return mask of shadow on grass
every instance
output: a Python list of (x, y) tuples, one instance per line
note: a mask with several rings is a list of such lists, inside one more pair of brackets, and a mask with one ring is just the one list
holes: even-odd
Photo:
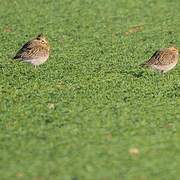
[(147, 69), (139, 68), (130, 69), (132, 68), (129, 69), (120, 71), (123, 75), (124, 74), (132, 76), (135, 78), (142, 78), (148, 76), (154, 76), (158, 74), (160, 74), (153, 71)]

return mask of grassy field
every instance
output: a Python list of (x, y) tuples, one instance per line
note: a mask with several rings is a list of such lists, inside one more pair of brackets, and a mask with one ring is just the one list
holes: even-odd
[[(159, 1), (153, 0), (142, 1), (134, 0), (73, 0), (23, 0), (1, 0), (0, 11), (0, 68), (1, 72), (0, 79), (0, 180), (14, 180), (18, 179), (29, 180), (150, 180), (154, 179), (173, 180), (179, 179), (180, 153), (180, 69), (179, 65), (172, 71), (164, 76), (139, 68), (138, 65), (148, 59), (156, 49), (173, 45), (180, 47), (180, 0), (163, 0)], [(37, 69), (28, 64), (17, 62), (11, 59), (21, 45), (41, 32), (47, 36), (51, 45), (51, 55), (48, 61)]]

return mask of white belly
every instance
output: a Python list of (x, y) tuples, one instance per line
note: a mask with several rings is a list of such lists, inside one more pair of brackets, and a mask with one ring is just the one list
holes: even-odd
[(48, 58), (48, 56), (43, 56), (45, 57), (35, 58), (37, 59), (25, 60), (25, 61), (34, 65), (35, 66), (37, 66), (44, 63)]
[(165, 73), (172, 69), (176, 66), (177, 63), (171, 63), (173, 64), (159, 66), (155, 65), (152, 66), (152, 68), (159, 71), (163, 71)]

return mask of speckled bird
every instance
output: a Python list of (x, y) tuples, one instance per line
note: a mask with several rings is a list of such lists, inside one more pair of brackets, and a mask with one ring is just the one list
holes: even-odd
[(24, 44), (20, 50), (17, 53), (14, 58), (14, 59), (21, 60), (25, 62), (29, 63), (35, 66), (35, 67), (40, 65), (41, 64), (42, 64), (48, 59), (49, 55), (50, 47), (48, 42), (45, 37), (41, 34), (40, 35)]
[(174, 47), (170, 47), (168, 48), (161, 49), (157, 51), (153, 54), (153, 55), (149, 60), (142, 64), (141, 65), (142, 67), (146, 67), (159, 72), (164, 73), (165, 73), (169, 71), (175, 67), (178, 62), (179, 54), (178, 49)]

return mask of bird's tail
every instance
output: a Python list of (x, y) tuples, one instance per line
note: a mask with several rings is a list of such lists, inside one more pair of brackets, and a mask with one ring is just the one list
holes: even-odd
[(22, 59), (21, 58), (21, 57), (17, 55), (13, 57), (13, 59), (18, 60)]

